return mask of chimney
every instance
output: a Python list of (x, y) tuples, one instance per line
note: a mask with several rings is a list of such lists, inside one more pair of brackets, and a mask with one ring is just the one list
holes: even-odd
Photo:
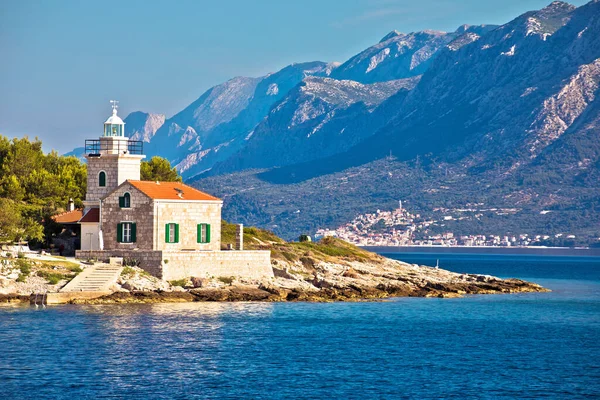
[(75, 207), (74, 206), (74, 201), (71, 197), (68, 202), (68, 211), (74, 211)]
[(236, 227), (236, 250), (243, 250), (243, 224), (237, 224)]

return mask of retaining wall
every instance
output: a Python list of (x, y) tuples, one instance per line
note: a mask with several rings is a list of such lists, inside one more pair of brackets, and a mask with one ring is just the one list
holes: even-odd
[(207, 251), (187, 252), (183, 251), (175, 252), (165, 252), (163, 254), (163, 259), (168, 261), (163, 267), (162, 279), (167, 280), (173, 280), (190, 277), (206, 277), (237, 276), (252, 279), (260, 279), (274, 276), (270, 260), (270, 251)]
[(234, 276), (252, 279), (262, 279), (274, 276), (270, 260), (270, 251), (154, 251), (138, 250), (84, 251), (80, 250), (76, 252), (76, 258), (87, 259), (96, 259), (108, 262), (109, 257), (119, 257), (138, 261), (140, 267), (155, 276), (167, 281), (193, 277), (209, 277)]

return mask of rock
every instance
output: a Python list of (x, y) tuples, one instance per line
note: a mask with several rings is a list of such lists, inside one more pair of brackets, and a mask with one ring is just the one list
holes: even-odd
[(281, 301), (286, 300), (289, 294), (292, 290), (271, 285), (270, 284), (266, 285), (260, 284), (258, 288), (269, 293), (273, 295), (273, 299), (281, 299)]
[(205, 278), (196, 277), (192, 277), (191, 280), (192, 286), (195, 288), (207, 287), (207, 285), (210, 281), (209, 279)]
[(351, 267), (349, 267), (343, 274), (344, 277), (353, 278), (358, 278), (359, 276), (359, 275), (356, 270)]
[(277, 277), (288, 279), (296, 279), (296, 277), (290, 274), (287, 270), (288, 269), (281, 269), (273, 267), (272, 269), (273, 269), (274, 276)]
[(203, 289), (194, 289), (188, 292), (194, 296), (196, 301), (228, 301), (229, 295), (229, 289), (212, 289), (214, 288), (207, 289), (201, 288)]

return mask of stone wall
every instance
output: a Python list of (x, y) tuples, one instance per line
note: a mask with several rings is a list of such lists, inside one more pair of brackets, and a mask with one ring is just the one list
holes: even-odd
[[(218, 251), (221, 249), (221, 213), (222, 201), (181, 201), (155, 200), (156, 204), (156, 234), (157, 232), (155, 249), (169, 251), (191, 250)], [(169, 223), (174, 223), (179, 224), (179, 243), (166, 243), (165, 236), (165, 225)], [(209, 243), (197, 243), (197, 225), (203, 223), (210, 224), (211, 228), (211, 239)]]
[(125, 263), (131, 262), (132, 263), (139, 264), (140, 267), (156, 277), (162, 278), (162, 251), (149, 251), (127, 250), (114, 250), (110, 251), (106, 250), (100, 251), (90, 251), (78, 250), (76, 253), (76, 258), (85, 260), (92, 259), (108, 263), (110, 257), (122, 257)]
[(227, 277), (236, 276), (251, 279), (261, 279), (273, 277), (273, 272), (270, 260), (270, 251), (195, 251), (187, 252), (183, 251), (175, 252), (163, 251), (163, 255), (162, 279), (168, 281), (191, 277)]
[[(130, 184), (126, 182), (117, 190), (111, 194), (102, 201), (101, 216), (102, 221), (101, 228), (103, 232), (104, 250), (131, 250), (135, 249), (146, 250), (153, 250), (154, 224), (153, 216), (154, 214), (154, 202), (148, 197)], [(117, 243), (117, 225), (122, 222), (132, 222), (136, 223), (136, 243)], [(130, 194), (130, 208), (121, 208), (119, 205), (119, 197), (123, 196), (126, 192)]]
[(168, 281), (192, 277), (228, 277), (235, 276), (250, 279), (261, 279), (273, 277), (269, 251), (137, 251), (133, 250), (93, 251), (80, 251), (76, 251), (76, 257), (82, 259), (95, 259), (108, 262), (109, 257), (123, 257), (125, 261), (134, 260), (139, 263), (140, 267), (155, 276)]
[[(113, 190), (118, 186), (118, 155), (103, 155), (99, 157), (94, 157), (86, 156), (87, 162), (87, 184), (86, 201), (97, 201)], [(102, 170), (106, 173), (106, 186), (102, 187), (99, 186), (99, 174)]]

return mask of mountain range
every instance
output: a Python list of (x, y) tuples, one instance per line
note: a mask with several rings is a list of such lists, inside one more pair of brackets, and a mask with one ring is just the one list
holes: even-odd
[(350, 220), (358, 214), (391, 207), (399, 198), (424, 215), (438, 209), (459, 209), (478, 204), (488, 207), (511, 207), (518, 210), (514, 215), (458, 220), (442, 228), (461, 233), (571, 233), (585, 242), (600, 235), (600, 4), (595, 0), (579, 7), (557, 1), (540, 10), (528, 12), (502, 25), (463, 25), (453, 32), (424, 31), (405, 34), (394, 31), (344, 63), (313, 62), (293, 64), (277, 72), (258, 78), (238, 77), (214, 87), (173, 117), (135, 112), (126, 118), (128, 132), (146, 143), (146, 154), (167, 157), (188, 181), (225, 198), (225, 216), (269, 228), (288, 238), (314, 231), (316, 227), (333, 227)]

